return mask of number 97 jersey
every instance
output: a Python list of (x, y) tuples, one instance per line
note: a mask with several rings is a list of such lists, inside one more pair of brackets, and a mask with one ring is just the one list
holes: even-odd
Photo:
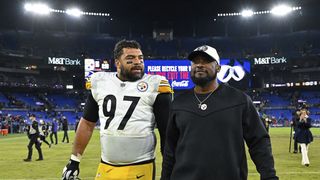
[(93, 98), (97, 102), (99, 109), (100, 129), (101, 155), (102, 161), (114, 165), (128, 165), (151, 160), (155, 158), (155, 154), (156, 138), (154, 133), (155, 121), (155, 117), (153, 111), (153, 105), (159, 93), (171, 93), (172, 91), (168, 82), (164, 77), (156, 75), (145, 75), (140, 79), (134, 82), (124, 82), (120, 80), (113, 74), (102, 72), (97, 72), (91, 78), (91, 90)]

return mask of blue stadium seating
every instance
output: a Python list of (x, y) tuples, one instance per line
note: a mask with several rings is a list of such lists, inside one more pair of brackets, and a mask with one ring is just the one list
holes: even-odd
[[(132, 39), (138, 40), (146, 51), (150, 51), (150, 54), (159, 58), (177, 57), (177, 52), (184, 51), (188, 52), (200, 45), (205, 44), (215, 46), (223, 57), (239, 57), (244, 56), (246, 51), (250, 54), (261, 55), (274, 55), (275, 51), (279, 55), (290, 57), (300, 57), (307, 53), (312, 53), (316, 54), (320, 52), (320, 31), (300, 31), (296, 32), (283, 34), (264, 34), (259, 36), (241, 37), (211, 37), (195, 38), (185, 37), (174, 38), (173, 41), (157, 41), (149, 37), (133, 37)], [(11, 50), (19, 50), (26, 53), (45, 56), (51, 55), (62, 56), (78, 56), (82, 53), (86, 53), (95, 58), (111, 58), (114, 45), (116, 42), (125, 37), (113, 37), (102, 34), (89, 34), (72, 32), (52, 32), (46, 31), (33, 33), (28, 31), (20, 31), (4, 31), (0, 33), (0, 39), (2, 39), (3, 48)]]

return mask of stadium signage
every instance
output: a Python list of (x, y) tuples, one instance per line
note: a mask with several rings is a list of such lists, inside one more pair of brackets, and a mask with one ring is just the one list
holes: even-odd
[(179, 89), (189, 89), (193, 87), (194, 85), (191, 79), (190, 73), (191, 69), (191, 62), (188, 60), (145, 60), (145, 72), (148, 74), (158, 75), (166, 77), (168, 80), (171, 86), (174, 90)]
[(229, 81), (231, 79), (236, 80), (234, 81), (239, 81), (243, 79), (246, 73), (242, 66), (232, 66), (234, 67), (227, 65), (221, 65), (221, 67), (220, 71), (217, 75), (218, 80), (225, 83)]
[(77, 66), (81, 66), (81, 64), (80, 60), (76, 59), (75, 60), (68, 58), (64, 58), (52, 57), (48, 57), (48, 64), (59, 65)]
[(173, 80), (171, 84), (172, 88), (178, 87), (181, 88), (188, 88), (189, 84), (189, 80), (178, 81), (174, 80)]
[(254, 65), (262, 65), (277, 64), (283, 64), (287, 63), (287, 58), (283, 57), (278, 58), (276, 57), (260, 57), (258, 58), (254, 58)]
[[(150, 74), (164, 76), (169, 82), (171, 86), (174, 90), (179, 89), (190, 89), (194, 87), (194, 84), (191, 78), (190, 72), (191, 70), (191, 64), (190, 60), (184, 60), (181, 59), (177, 60), (144, 60), (145, 66), (145, 73)], [(224, 59), (220, 60), (221, 65), (221, 69), (217, 76), (220, 82), (227, 82), (236, 87), (241, 87), (242, 89), (247, 88), (250, 84), (249, 85), (250, 80), (248, 74), (250, 74), (250, 61), (248, 60)]]

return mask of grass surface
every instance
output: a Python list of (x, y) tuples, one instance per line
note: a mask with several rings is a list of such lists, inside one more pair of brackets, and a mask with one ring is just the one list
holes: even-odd
[[(18, 179), (22, 180), (41, 179), (60, 179), (62, 170), (68, 161), (71, 152), (72, 141), (75, 132), (71, 131), (69, 133), (71, 143), (67, 144), (61, 143), (63, 133), (58, 133), (59, 145), (54, 145), (49, 149), (47, 145), (43, 143), (42, 148), (45, 160), (39, 162), (34, 160), (38, 158), (36, 149), (34, 147), (32, 162), (23, 162), (23, 160), (27, 155), (27, 149), (28, 139), (25, 134), (2, 136), (0, 136), (0, 180)], [(288, 152), (290, 128), (271, 128), (270, 132), (277, 173), (281, 180), (313, 180), (320, 179), (320, 158), (319, 154), (320, 144), (320, 128), (312, 128), (314, 137), (314, 141), (310, 146), (309, 151), (310, 167), (305, 167), (301, 165), (301, 154), (294, 154)], [(94, 179), (97, 167), (100, 161), (100, 155), (99, 132), (96, 130), (86, 150), (80, 165), (80, 176), (82, 180), (87, 180)], [(259, 176), (249, 156), (248, 155), (249, 176), (249, 180), (259, 180)], [(160, 176), (162, 158), (159, 152), (159, 146), (157, 146), (157, 158), (156, 162), (157, 168), (157, 180)]]

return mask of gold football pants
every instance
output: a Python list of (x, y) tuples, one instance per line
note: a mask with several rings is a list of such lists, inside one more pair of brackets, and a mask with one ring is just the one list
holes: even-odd
[(108, 164), (102, 163), (100, 163), (97, 172), (95, 179), (96, 180), (154, 180), (155, 178), (155, 163), (153, 162), (149, 162), (151, 163), (133, 165), (123, 166), (113, 166)]

